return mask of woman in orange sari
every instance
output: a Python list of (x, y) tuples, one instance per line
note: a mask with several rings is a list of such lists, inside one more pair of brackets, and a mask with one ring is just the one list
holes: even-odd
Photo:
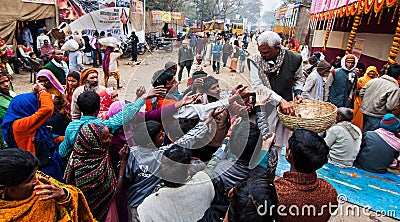
[(95, 221), (82, 192), (74, 186), (63, 184), (41, 172), (37, 171), (39, 165), (39, 161), (33, 154), (28, 151), (16, 148), (10, 148), (0, 151), (0, 221), (35, 221), (39, 222), (50, 221), (87, 222)]
[(357, 95), (355, 95), (354, 104), (354, 111), (353, 109), (354, 116), (352, 122), (353, 124), (357, 126), (362, 130), (363, 126), (363, 115), (361, 111), (362, 102), (362, 98), (358, 95), (358, 92), (371, 80), (378, 77), (379, 74), (377, 68), (374, 66), (369, 66), (366, 70), (366, 71), (363, 77), (359, 78), (358, 82), (357, 83)]

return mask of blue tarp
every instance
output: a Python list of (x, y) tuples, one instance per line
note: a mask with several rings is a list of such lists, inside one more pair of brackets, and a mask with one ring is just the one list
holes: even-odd
[[(337, 192), (341, 199), (356, 205), (367, 208), (371, 210), (396, 219), (400, 219), (400, 210), (399, 206), (400, 198), (400, 175), (396, 175), (391, 173), (381, 174), (372, 173), (356, 168), (341, 168), (331, 164), (327, 164), (317, 171), (318, 177), (324, 179), (330, 183), (336, 188)], [(289, 171), (290, 166), (285, 157), (285, 149), (282, 149), (282, 151), (277, 168), (276, 173), (277, 176), (282, 177), (284, 172)]]

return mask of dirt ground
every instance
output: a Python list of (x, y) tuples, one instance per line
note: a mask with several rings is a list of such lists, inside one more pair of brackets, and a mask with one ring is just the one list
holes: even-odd
[[(121, 85), (123, 88), (118, 90), (119, 98), (121, 99), (134, 100), (135, 96), (135, 89), (142, 85), (148, 89), (151, 85), (151, 81), (154, 71), (164, 68), (164, 64), (169, 61), (173, 61), (177, 62), (177, 58), (178, 48), (174, 48), (173, 53), (168, 53), (161, 51), (157, 51), (151, 54), (147, 52), (147, 53), (139, 57), (140, 65), (135, 65), (128, 59), (121, 59), (119, 65), (119, 70), (121, 74)], [(236, 85), (241, 84), (250, 86), (248, 69), (246, 68), (244, 73), (233, 73), (229, 72), (230, 59), (228, 61), (227, 67), (223, 68), (221, 64), (221, 69), (220, 74), (213, 73), (210, 65), (203, 67), (205, 72), (217, 78), (223, 91), (229, 91)], [(384, 222), (398, 221), (391, 218), (374, 215), (369, 216), (367, 215), (354, 216), (350, 215), (337, 215), (332, 217), (330, 221), (335, 222)], [(13, 85), (16, 93), (18, 94), (31, 91), (32, 85), (30, 81), (30, 73), (24, 71), (19, 75), (15, 74), (13, 80)], [(183, 78), (179, 88), (180, 91), (184, 91), (186, 87), (187, 79), (186, 69), (183, 73)], [(254, 41), (249, 46), (248, 52), (252, 55), (257, 54), (257, 47)], [(100, 83), (103, 84), (103, 72), (101, 68), (98, 68)], [(111, 77), (109, 81), (109, 87), (116, 87), (116, 81)], [(352, 206), (357, 206), (346, 202), (343, 207)], [(92, 67), (89, 65), (85, 65), (85, 67)]]

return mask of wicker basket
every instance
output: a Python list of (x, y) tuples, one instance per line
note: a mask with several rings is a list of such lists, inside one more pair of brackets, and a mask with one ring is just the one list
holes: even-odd
[(277, 109), (279, 119), (285, 127), (293, 131), (300, 128), (309, 130), (317, 133), (325, 131), (329, 128), (335, 123), (336, 119), (336, 113), (337, 109), (336, 106), (330, 103), (316, 100), (303, 100), (302, 103), (291, 102), (294, 106), (296, 113), (302, 110), (307, 110), (312, 112), (316, 117), (312, 119), (296, 117), (287, 115), (282, 113), (278, 105)]

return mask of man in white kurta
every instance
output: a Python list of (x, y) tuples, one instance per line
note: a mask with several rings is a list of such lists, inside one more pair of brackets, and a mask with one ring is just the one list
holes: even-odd
[(278, 119), (277, 112), (275, 107), (280, 106), (283, 113), (290, 115), (295, 115), (294, 105), (289, 102), (293, 100), (300, 101), (302, 100), (301, 92), (305, 81), (305, 77), (302, 70), (302, 58), (300, 54), (281, 48), (281, 39), (277, 33), (269, 31), (267, 31), (258, 36), (258, 49), (261, 55), (257, 55), (247, 61), (250, 71), (250, 77), (253, 90), (261, 89), (272, 94), (271, 101), (268, 105), (273, 107), (273, 112), (268, 116), (269, 132), (276, 132), (276, 141), (275, 145), (278, 151), (283, 147), (288, 145), (288, 140), (291, 134), (290, 130), (285, 128)]

